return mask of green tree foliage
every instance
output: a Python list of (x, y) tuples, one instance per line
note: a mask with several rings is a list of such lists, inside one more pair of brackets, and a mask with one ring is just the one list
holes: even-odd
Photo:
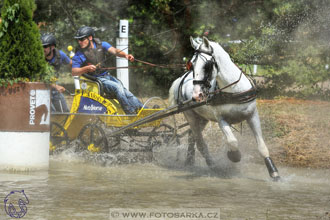
[(40, 39), (39, 31), (37, 25), (32, 21), (33, 12), (35, 8), (35, 4), (33, 0), (4, 0), (1, 12), (2, 21), (0, 25), (0, 83), (3, 84), (10, 82), (10, 83), (20, 81), (36, 81), (45, 80), (47, 77), (46, 70), (47, 68)]
[(156, 64), (166, 64), (175, 67), (166, 69), (162, 68), (149, 68), (142, 70), (144, 74), (150, 77), (155, 77), (158, 84), (167, 88), (169, 87), (173, 80), (183, 73), (182, 65), (177, 65), (183, 63), (183, 57), (191, 55), (192, 51), (190, 44), (189, 37), (191, 33), (190, 25), (191, 21), (190, 11), (188, 7), (188, 1), (184, 0), (172, 1), (174, 0), (157, 0), (147, 1), (129, 0), (129, 6), (125, 12), (132, 24), (130, 41), (132, 45), (132, 49), (136, 56)]
[(268, 66), (272, 71), (264, 72), (270, 79), (276, 82), (276, 79), (280, 79), (281, 86), (299, 88), (310, 94), (321, 92), (320, 83), (330, 79), (330, 73), (327, 67), (329, 63), (329, 49), (328, 37), (330, 33), (329, 16), (328, 12), (330, 8), (328, 1), (310, 1), (306, 0), (278, 1), (273, 1), (275, 7), (271, 12), (272, 17), (269, 21), (268, 27), (262, 29), (262, 35), (257, 40), (253, 41), (257, 48), (261, 46), (262, 39), (266, 39), (264, 45), (267, 47), (260, 54), (260, 58), (256, 60), (256, 63), (260, 62)]
[[(257, 73), (264, 75), (277, 89), (277, 93), (289, 87), (306, 88), (312, 93), (318, 92), (320, 82), (330, 79), (330, 71), (328, 67), (330, 63), (330, 46), (328, 41), (330, 34), (329, 12), (330, 6), (327, 0), (312, 1), (308, 0), (185, 0), (124, 0), (120, 1), (110, 0), (97, 0), (93, 1), (83, 0), (36, 0), (38, 8), (33, 19), (38, 22), (47, 22), (41, 29), (55, 33), (61, 47), (76, 43), (72, 37), (79, 26), (88, 25), (96, 28), (96, 36), (115, 45), (117, 34), (119, 19), (130, 19), (130, 41), (129, 51), (138, 59), (157, 64), (173, 65), (184, 63), (182, 57), (189, 58), (193, 53), (189, 40), (189, 36), (200, 37), (206, 34), (209, 39), (216, 41), (223, 45), (237, 64), (259, 64), (264, 71)], [(168, 88), (174, 79), (183, 74), (183, 69), (178, 65), (177, 68), (142, 68), (131, 71), (141, 75), (144, 83), (155, 84), (164, 88)], [(155, 82), (147, 80), (155, 78)], [(133, 65), (143, 65), (138, 62)]]
[[(316, 1), (304, 0), (281, 0), (247, 1), (243, 0), (227, 1), (209, 0), (205, 1), (197, 0), (159, 0), (145, 1), (129, 0), (130, 6), (127, 13), (135, 26), (132, 39), (135, 51), (143, 57), (148, 57), (155, 62), (172, 63), (180, 62), (183, 56), (188, 57), (193, 55), (189, 43), (189, 36), (201, 36), (205, 35), (223, 45), (237, 64), (255, 64), (262, 65), (266, 71), (261, 72), (277, 89), (277, 93), (289, 87), (304, 88), (311, 92), (318, 92), (320, 83), (330, 78), (330, 71), (325, 68), (329, 62), (329, 49), (328, 36), (330, 35), (329, 18), (328, 12), (330, 8), (327, 0)], [(164, 71), (154, 74), (160, 79), (167, 78), (169, 83), (183, 72), (181, 71)]]
[(73, 37), (78, 28), (84, 25), (94, 27), (97, 37), (105, 41), (115, 44), (115, 39), (118, 35), (118, 24), (120, 17), (121, 9), (127, 6), (127, 1), (125, 0), (118, 1), (114, 0), (97, 0), (93, 1), (85, 0), (73, 0), (69, 1), (65, 0), (36, 0), (37, 8), (33, 19), (39, 24), (41, 32), (51, 32), (56, 36), (58, 45), (59, 48), (65, 50), (68, 45), (78, 46)]

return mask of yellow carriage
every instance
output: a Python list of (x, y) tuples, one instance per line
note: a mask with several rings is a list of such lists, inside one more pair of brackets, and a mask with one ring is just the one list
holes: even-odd
[[(50, 150), (54, 151), (65, 148), (72, 140), (77, 140), (80, 150), (88, 150), (92, 152), (108, 152), (120, 150), (122, 145), (133, 150), (151, 150), (153, 146), (169, 141), (175, 134), (174, 118), (160, 119), (134, 126), (129, 126), (142, 119), (164, 110), (164, 108), (160, 108), (156, 105), (151, 108), (144, 108), (156, 99), (161, 100), (159, 97), (150, 98), (136, 114), (132, 115), (126, 115), (121, 106), (117, 100), (112, 97), (107, 96), (103, 91), (102, 84), (92, 77), (84, 77), (76, 78), (76, 87), (70, 113), (51, 113), (51, 125)], [(117, 134), (112, 136), (112, 132), (123, 127), (130, 127)], [(168, 120), (167, 124), (164, 120)]]

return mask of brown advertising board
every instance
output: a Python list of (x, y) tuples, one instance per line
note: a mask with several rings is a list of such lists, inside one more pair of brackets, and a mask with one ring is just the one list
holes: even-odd
[(20, 83), (18, 84), (14, 84), (7, 87), (0, 87), (0, 131), (13, 131), (36, 132), (44, 132), (49, 131), (50, 117), (50, 90), (48, 85), (43, 83)]

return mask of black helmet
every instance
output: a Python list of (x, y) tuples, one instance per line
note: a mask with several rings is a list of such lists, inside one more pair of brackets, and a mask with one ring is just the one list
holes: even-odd
[(79, 39), (84, 37), (93, 36), (94, 38), (94, 29), (90, 27), (86, 26), (81, 26), (83, 27), (80, 27), (76, 33), (76, 35), (74, 37), (75, 39)]
[(52, 45), (56, 46), (56, 40), (54, 36), (54, 35), (47, 33), (43, 34), (42, 34), (41, 38), (42, 44), (43, 46)]

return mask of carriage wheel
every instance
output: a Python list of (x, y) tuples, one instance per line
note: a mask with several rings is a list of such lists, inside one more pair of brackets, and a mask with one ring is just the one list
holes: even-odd
[(151, 131), (151, 135), (149, 137), (148, 142), (150, 143), (151, 147), (157, 146), (170, 143), (172, 140), (177, 142), (176, 138), (177, 140), (175, 129), (171, 126), (167, 124), (163, 123), (158, 127), (156, 127)]
[(96, 124), (91, 123), (86, 125), (81, 129), (81, 130), (78, 136), (79, 144), (79, 148), (82, 150), (87, 150), (94, 153), (108, 152), (109, 151), (108, 142), (103, 129), (98, 125)]
[(111, 132), (113, 132), (115, 129), (115, 127), (105, 127), (106, 136), (108, 137), (108, 146), (109, 152), (115, 152), (119, 150), (119, 148), (118, 148), (121, 142), (120, 142), (121, 140), (119, 135), (114, 136), (110, 136)]
[[(148, 139), (149, 146), (153, 147), (157, 145), (167, 144), (173, 140), (177, 141), (173, 143), (179, 143), (179, 140), (177, 135), (177, 129), (175, 117), (174, 115), (168, 117), (164, 118), (161, 119), (161, 124), (157, 127), (155, 127), (151, 130), (150, 135)], [(149, 99), (148, 99), (146, 103), (146, 105), (153, 106), (158, 106), (155, 108), (161, 108), (165, 109), (168, 107), (167, 105), (162, 98), (158, 97), (153, 97)]]
[(69, 144), (69, 140), (67, 132), (59, 123), (55, 122), (51, 122), (50, 125), (50, 153), (52, 153), (56, 151), (61, 149), (61, 147), (66, 146)]

